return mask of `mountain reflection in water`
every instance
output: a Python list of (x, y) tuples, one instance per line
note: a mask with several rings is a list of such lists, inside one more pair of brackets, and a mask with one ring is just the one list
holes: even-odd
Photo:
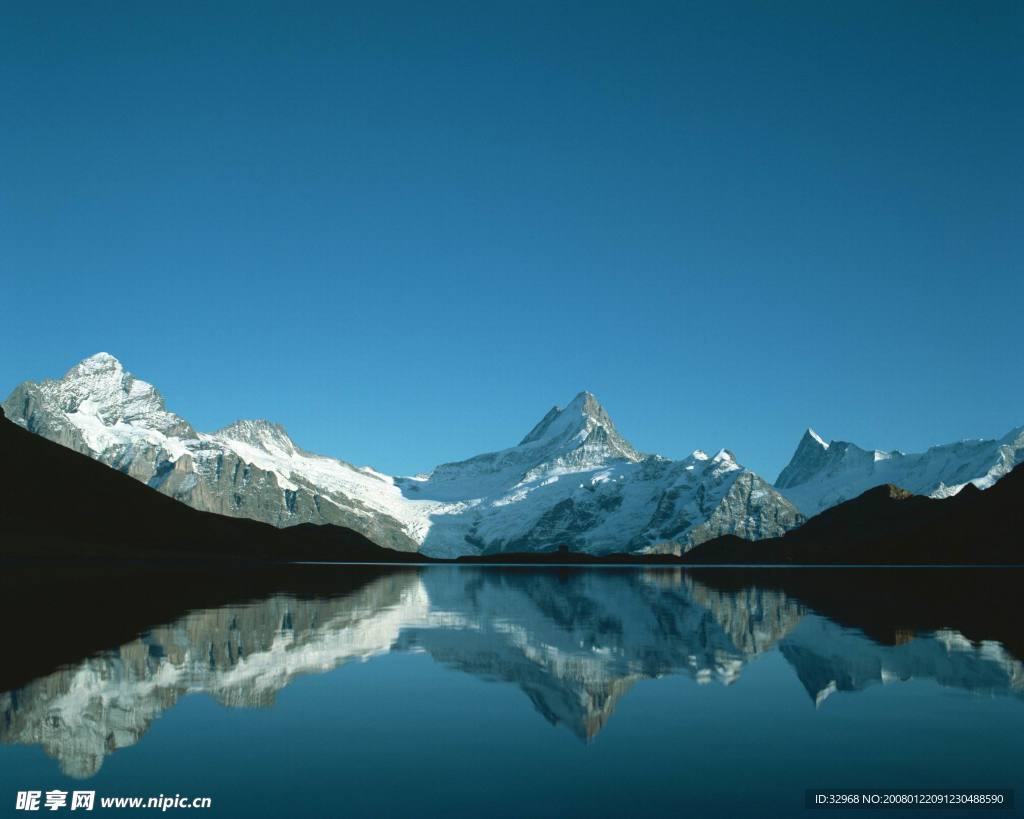
[(422, 652), (450, 669), (519, 687), (542, 717), (587, 741), (594, 740), (636, 681), (682, 674), (701, 684), (731, 685), (742, 676), (745, 664), (767, 652), (778, 652), (794, 670), (793, 685), (802, 685), (813, 708), (836, 692), (855, 692), (873, 684), (924, 678), (960, 690), (1021, 697), (1024, 679), (1012, 602), (1019, 584), (1014, 572), (919, 570), (682, 571), (675, 569), (539, 569), (523, 567), (427, 567), (390, 570), (346, 567), (314, 567), (275, 575), (216, 577), (136, 571), (93, 577), (84, 586), (72, 576), (54, 583), (67, 594), (63, 607), (53, 605), (53, 594), (39, 600), (11, 581), (5, 621), (18, 623), (22, 641), (9, 656), (0, 681), (0, 742), (40, 746), (72, 778), (96, 775), (108, 755), (139, 742), (155, 719), (190, 692), (205, 692), (226, 707), (270, 708), (279, 692), (299, 675), (317, 674), (392, 652)]

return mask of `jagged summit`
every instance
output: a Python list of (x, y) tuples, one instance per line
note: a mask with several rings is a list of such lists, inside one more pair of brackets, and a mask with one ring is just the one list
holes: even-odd
[(256, 447), (266, 452), (274, 454), (283, 452), (288, 454), (297, 452), (298, 448), (294, 443), (282, 425), (263, 419), (240, 419), (216, 431), (214, 436)]
[(790, 462), (779, 475), (775, 483), (776, 488), (783, 489), (804, 483), (814, 474), (822, 469), (828, 458), (829, 444), (809, 426), (804, 433)]
[(577, 447), (588, 442), (604, 444), (612, 455), (636, 462), (643, 457), (618, 432), (609, 415), (594, 395), (588, 391), (581, 391), (564, 409), (555, 405), (519, 443), (518, 447), (527, 447), (537, 444), (566, 444)]
[(811, 427), (808, 426), (803, 437), (808, 438), (812, 441), (815, 442), (825, 449), (829, 449), (829, 444)]
[(555, 404), (520, 442), (519, 447), (559, 434), (568, 428), (579, 429), (585, 424), (588, 418), (605, 419), (610, 424), (607, 414), (594, 395), (587, 391), (581, 391), (565, 408)]
[(5, 403), (8, 416), (27, 427), (78, 451), (101, 450), (118, 443), (127, 444), (118, 429), (130, 426), (161, 436), (174, 436), (178, 438), (194, 438), (197, 434), (184, 419), (166, 410), (164, 397), (152, 384), (138, 379), (126, 370), (117, 358), (104, 351), (88, 357), (72, 367), (59, 380), (47, 380), (37, 383), (25, 382), (17, 387)]
[(47, 381), (43, 383), (61, 391), (66, 397), (82, 401), (89, 401), (100, 407), (120, 406), (126, 397), (135, 401), (146, 400), (163, 408), (163, 398), (153, 385), (138, 379), (126, 371), (120, 361), (109, 353), (99, 352), (83, 360), (69, 369), (59, 381)]
[(86, 373), (111, 370), (123, 371), (123, 366), (117, 358), (106, 352), (100, 351), (84, 359), (69, 370), (68, 375), (72, 373)]

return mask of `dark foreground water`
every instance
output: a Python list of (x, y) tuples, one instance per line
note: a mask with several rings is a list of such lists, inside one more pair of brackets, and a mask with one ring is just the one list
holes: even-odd
[(96, 814), (101, 796), (210, 796), (213, 816), (814, 816), (868, 814), (805, 810), (807, 789), (1014, 789), (1024, 798), (1024, 622), (1020, 617), (1019, 573), (1003, 570), (682, 571), (666, 569), (384, 568), (322, 567), (306, 570), (224, 575), (128, 570), (56, 577), (43, 568), (6, 572), (0, 707), (0, 805), (15, 816), (18, 790), (96, 791)]

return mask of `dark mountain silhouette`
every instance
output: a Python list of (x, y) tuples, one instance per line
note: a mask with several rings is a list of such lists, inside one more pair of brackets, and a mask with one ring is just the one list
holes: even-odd
[(307, 524), (281, 529), (264, 523), (195, 510), (99, 462), (27, 431), (8, 420), (0, 410), (0, 450), (4, 458), (0, 478), (0, 557), (39, 558), (178, 558), (276, 560), (346, 560), (403, 562), (423, 560), (418, 554), (403, 554), (379, 547), (360, 534), (343, 527)]
[(705, 542), (684, 555), (686, 563), (800, 564), (1024, 564), (1024, 466), (1018, 467), (985, 492), (969, 484), (955, 496), (939, 500), (912, 494), (890, 484), (874, 488), (851, 500), (827, 510), (781, 537), (751, 542), (728, 536)]

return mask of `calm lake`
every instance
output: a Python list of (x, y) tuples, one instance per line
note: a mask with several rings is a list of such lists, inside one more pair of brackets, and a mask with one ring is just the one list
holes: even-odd
[(209, 796), (214, 816), (827, 816), (836, 812), (805, 810), (807, 789), (991, 789), (1024, 791), (1024, 621), (1020, 616), (1020, 573), (1012, 570), (681, 570), (644, 568), (381, 567), (331, 566), (217, 574), (132, 568), (54, 573), (42, 566), (5, 572), (3, 669), (0, 680), (0, 804), (14, 816), (17, 791), (89, 790), (100, 796)]

